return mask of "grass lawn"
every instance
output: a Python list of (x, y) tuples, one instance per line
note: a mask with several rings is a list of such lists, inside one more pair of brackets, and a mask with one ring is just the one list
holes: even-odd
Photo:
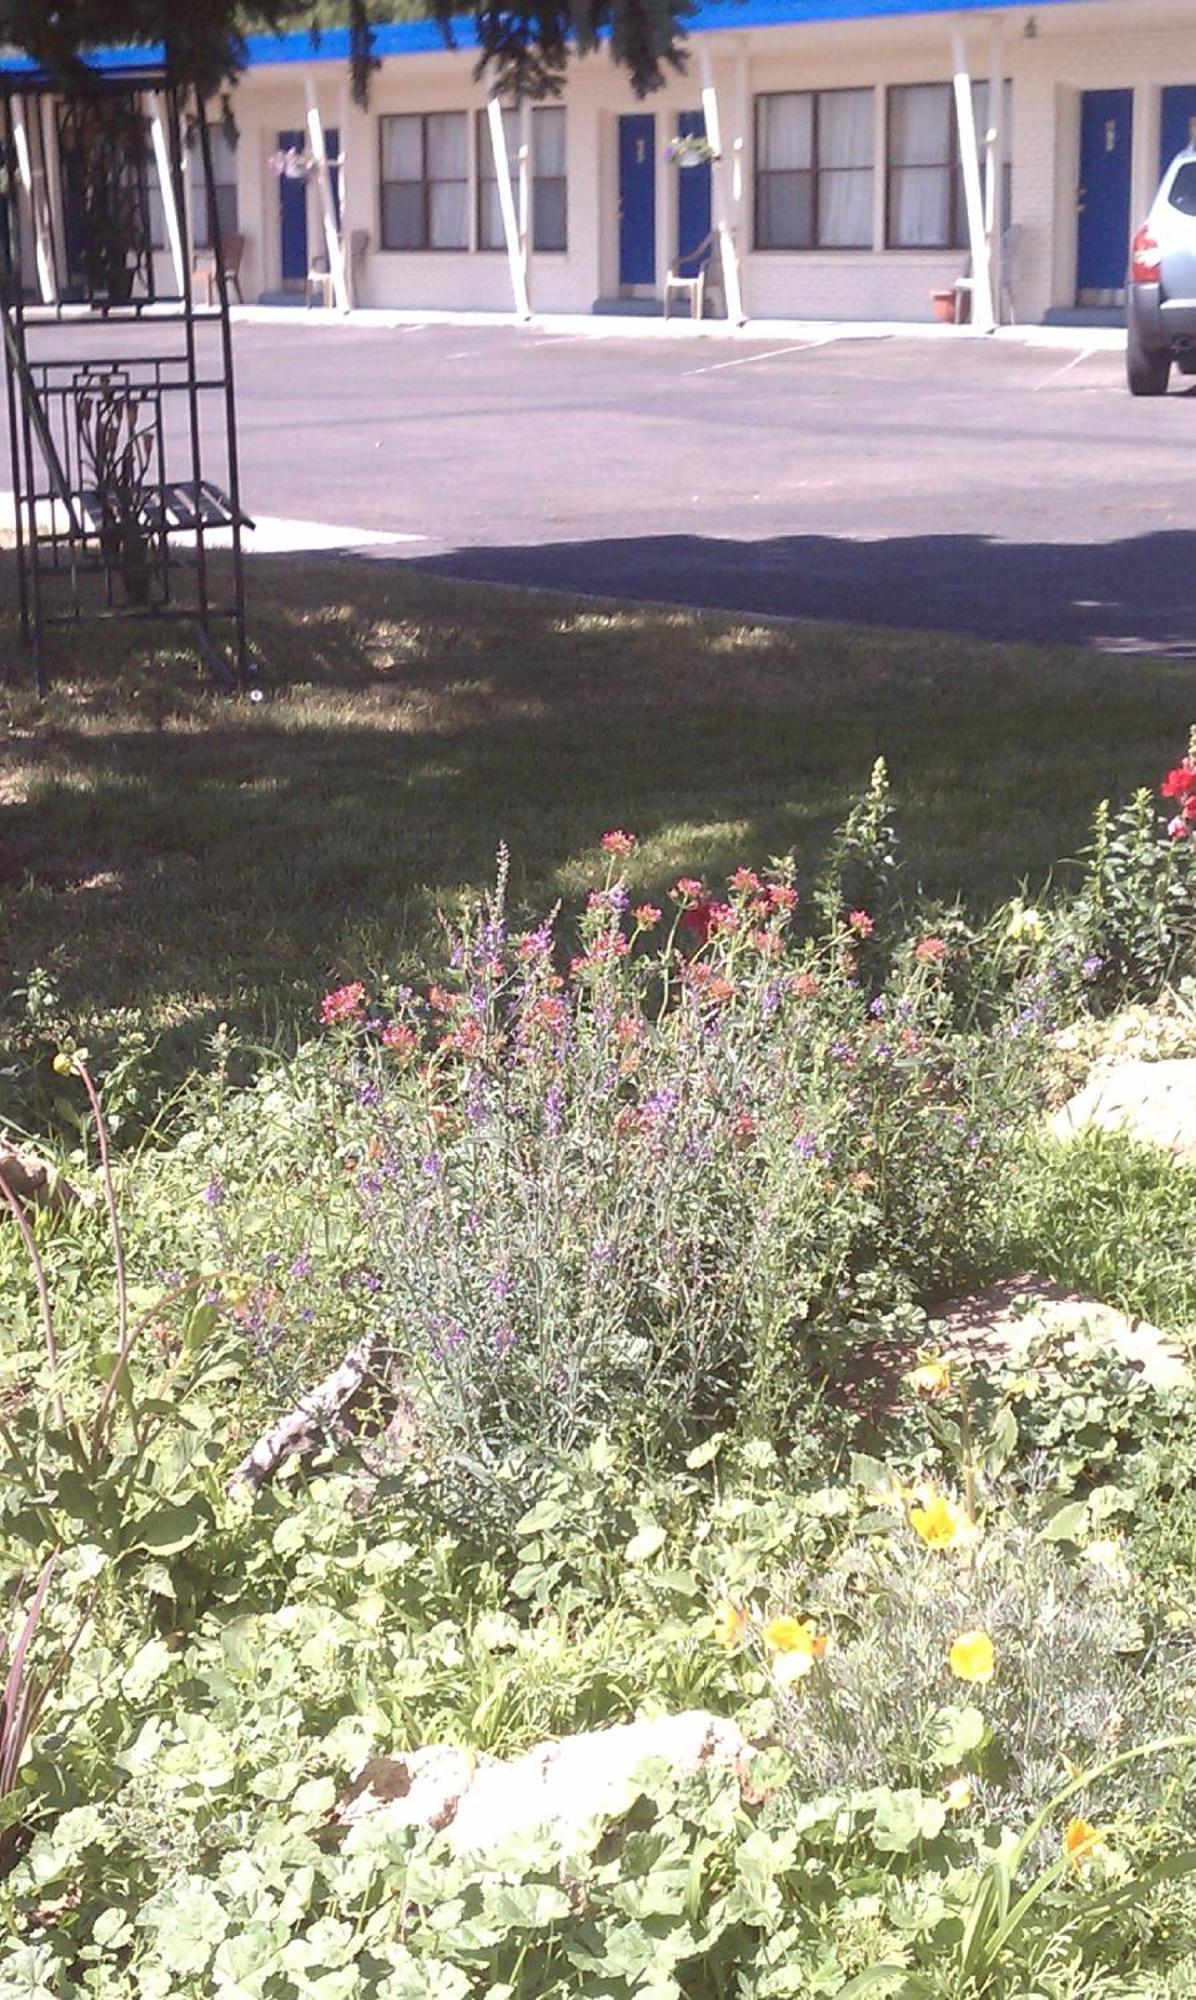
[[(908, 855), (928, 891), (984, 903), (1046, 873), (1081, 842), (1096, 799), (1154, 781), (1196, 715), (1196, 665), (737, 618), (519, 594), (435, 579), (402, 563), (278, 557), (250, 563), (251, 615), (265, 698), (254, 705), (209, 696), (186, 657), (133, 628), (90, 629), (61, 643), (54, 692), (43, 708), (16, 681), (1, 692), (0, 819), (1, 988), (36, 964), (52, 967), (67, 1005), (102, 1018), (127, 1007), (180, 1036), (180, 1056), (222, 1018), (258, 1034), (310, 1015), (313, 994), (338, 975), (426, 962), (435, 905), (488, 880), (499, 840), (511, 847), (513, 898), (537, 910), (578, 890), (597, 837), (612, 824), (637, 831), (636, 887), (663, 889), (678, 870), (712, 873), (794, 848), (809, 867), (880, 752), (889, 759)], [(0, 655), (23, 670), (15, 626), (0, 622)], [(0, 605), (14, 603), (11, 553), (0, 560)]]

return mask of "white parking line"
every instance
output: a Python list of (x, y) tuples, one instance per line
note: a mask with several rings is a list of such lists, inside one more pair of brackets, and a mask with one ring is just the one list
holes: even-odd
[(1065, 376), (1094, 354), (1103, 350), (1090, 346), (1076, 355), (1068, 362), (1034, 385), (1032, 393), (1036, 393), (1050, 386)]
[(758, 354), (754, 354), (683, 371), (683, 377), (699, 376), (782, 357), (786, 355), (823, 347), (833, 342), (835, 335), (823, 337)]

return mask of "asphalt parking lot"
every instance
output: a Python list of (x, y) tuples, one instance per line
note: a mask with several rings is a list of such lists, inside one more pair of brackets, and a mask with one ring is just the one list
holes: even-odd
[(413, 538), (372, 552), (465, 577), (703, 606), (1035, 640), (1065, 639), (1115, 650), (1196, 654), (1196, 390), (1179, 378), (1165, 402), (1131, 401), (1116, 352), (908, 337), (760, 343), (622, 337), (604, 340), (514, 327), (323, 327), (245, 324), (236, 329), (245, 499), (251, 510)]

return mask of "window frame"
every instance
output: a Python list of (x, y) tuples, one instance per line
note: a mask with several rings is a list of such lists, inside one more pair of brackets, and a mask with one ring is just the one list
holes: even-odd
[[(885, 87), (885, 207), (884, 250), (901, 255), (939, 255), (969, 251), (970, 246), (957, 105), (954, 84), (941, 78), (890, 84)], [(931, 88), (947, 92), (949, 105), (949, 158), (945, 164), (929, 161), (912, 163), (915, 170), (930, 169), (948, 174), (948, 241), (911, 244), (895, 242), (893, 232), (896, 207), (893, 196), (893, 174), (908, 170), (911, 163), (896, 163), (891, 156), (894, 130), (893, 98), (900, 91)], [(1006, 144), (1002, 161), (999, 233), (1003, 238), (1012, 220), (1012, 162), (1008, 142), (1012, 124), (1012, 77), (1003, 79)], [(988, 88), (988, 79), (973, 79), (972, 87), (974, 107), (977, 87)], [(984, 146), (977, 144), (982, 176), (984, 171)]]
[[(875, 140), (877, 85), (837, 85), (822, 89), (775, 90), (755, 93), (753, 107), (753, 255), (807, 255), (813, 253), (829, 255), (857, 255), (875, 250), (875, 200), (877, 165)], [(821, 101), (832, 97), (867, 94), (871, 107), (872, 157), (866, 165), (856, 168), (832, 168), (821, 165)], [(784, 97), (807, 98), (811, 104), (811, 156), (809, 168), (771, 169), (761, 164), (761, 109), (765, 100)], [(765, 245), (761, 241), (761, 182), (770, 175), (783, 173), (809, 176), (811, 234), (809, 242)], [(823, 175), (846, 172), (868, 174), (871, 185), (867, 239), (851, 244), (820, 242)]]
[[(471, 177), (469, 110), (447, 109), (428, 112), (381, 113), (378, 120), (379, 202), (379, 253), (390, 255), (466, 255), (473, 249), (469, 225)], [(437, 177), (434, 181), (428, 175), (428, 120), (435, 117), (455, 117), (463, 120), (466, 146), (464, 177)], [(386, 177), (386, 127), (398, 119), (412, 119), (419, 123), (421, 175), (419, 180), (391, 180)], [(441, 186), (463, 186), (466, 191), (466, 241), (458, 244), (435, 244), (431, 242), (431, 190)], [(421, 191), (421, 240), (419, 244), (395, 245), (387, 241), (386, 188), (418, 186)]]
[[(567, 119), (567, 107), (558, 105), (531, 106), (530, 149), (530, 252), (536, 255), (551, 256), (568, 254), (568, 126), (566, 122), (566, 172), (562, 175), (537, 174), (535, 136), (537, 119), (545, 112), (555, 112)], [(475, 140), (476, 184), (475, 192), (476, 250), (481, 255), (506, 255), (506, 240), (495, 243), (485, 241), (486, 189), (498, 186), (498, 172), (488, 173), (482, 169), (487, 158), (496, 167), (490, 142), (488, 110), (484, 107), (477, 111)], [(537, 242), (538, 192), (542, 185), (560, 186), (565, 192), (565, 230), (563, 243), (547, 247)], [(515, 151), (508, 145), (508, 158), (515, 161), (520, 140), (516, 125)], [(512, 176), (512, 194), (518, 206), (518, 175), (516, 171)], [(504, 118), (517, 114), (516, 107), (503, 106)]]
[[(202, 144), (196, 135), (184, 156), (188, 177), (192, 224), (192, 249), (209, 253), (214, 249), (211, 208), (220, 213), (220, 198), (231, 190), (233, 211), (233, 228), (228, 228), (222, 214), (220, 225), (221, 243), (226, 246), (231, 236), (240, 234), (239, 175), (237, 171), (238, 142), (227, 137), (227, 163), (231, 170), (231, 178), (221, 178), (215, 171), (210, 192), (205, 185), (202, 172)], [(208, 120), (209, 136), (214, 142), (217, 134), (225, 132), (224, 121)], [(213, 144), (213, 168), (217, 166), (217, 153), (224, 150)], [(195, 184), (197, 164), (199, 168), (199, 185)]]

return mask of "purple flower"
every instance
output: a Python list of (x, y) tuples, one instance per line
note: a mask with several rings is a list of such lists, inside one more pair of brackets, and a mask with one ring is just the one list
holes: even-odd
[(504, 1270), (493, 1274), (488, 1281), (488, 1285), (491, 1295), (498, 1300), (504, 1300), (509, 1297), (513, 1289), (513, 1281), (509, 1273)]
[(219, 1207), (223, 1204), (225, 1197), (225, 1192), (222, 1182), (214, 1176), (208, 1183), (203, 1192), (202, 1200), (208, 1207), (214, 1209)]
[(644, 1102), (643, 1109), (645, 1116), (663, 1119), (667, 1119), (676, 1108), (678, 1101), (678, 1094), (675, 1089), (665, 1086), (652, 1093)]
[(1103, 969), (1105, 961), (1099, 954), (1089, 954), (1083, 961), (1081, 967), (1081, 974), (1087, 980), (1095, 979)]
[(850, 1042), (843, 1038), (837, 1038), (830, 1046), (829, 1054), (833, 1060), (851, 1066), (855, 1064), (855, 1053)]
[(545, 1095), (544, 1110), (545, 1122), (550, 1132), (559, 1130), (563, 1122), (565, 1095), (563, 1087), (560, 1083), (553, 1083)]
[(764, 988), (760, 998), (760, 1010), (763, 1018), (768, 1019), (775, 1013), (779, 1004), (779, 988), (774, 984), (770, 984)]
[(512, 1327), (505, 1323), (496, 1330), (493, 1341), (493, 1348), (495, 1359), (500, 1360), (504, 1359), (514, 1345), (516, 1336)]
[(441, 1163), (439, 1157), (436, 1153), (429, 1153), (421, 1160), (421, 1172), (426, 1176), (434, 1179), (439, 1177), (441, 1170)]
[(181, 1272), (177, 1270), (171, 1270), (160, 1267), (155, 1272), (156, 1282), (165, 1289), (172, 1291), (179, 1288), (183, 1283), (183, 1277)]
[(609, 1263), (613, 1258), (615, 1253), (613, 1244), (605, 1239), (594, 1244), (590, 1252), (590, 1263), (599, 1268)]
[(816, 1156), (818, 1148), (816, 1139), (810, 1134), (803, 1133), (798, 1135), (793, 1142), (793, 1151), (798, 1158), (808, 1161)]
[(357, 1101), (364, 1107), (374, 1107), (380, 1104), (382, 1100), (382, 1094), (378, 1085), (368, 1081), (360, 1085), (357, 1092)]
[(305, 1252), (299, 1255), (292, 1263), (290, 1267), (290, 1276), (295, 1279), (302, 1280), (308, 1278), (311, 1274), (313, 1266), (311, 1256)]
[(869, 1013), (872, 1018), (877, 1020), (885, 1018), (888, 1012), (888, 1004), (884, 995), (877, 995), (871, 1002), (869, 1006)]

